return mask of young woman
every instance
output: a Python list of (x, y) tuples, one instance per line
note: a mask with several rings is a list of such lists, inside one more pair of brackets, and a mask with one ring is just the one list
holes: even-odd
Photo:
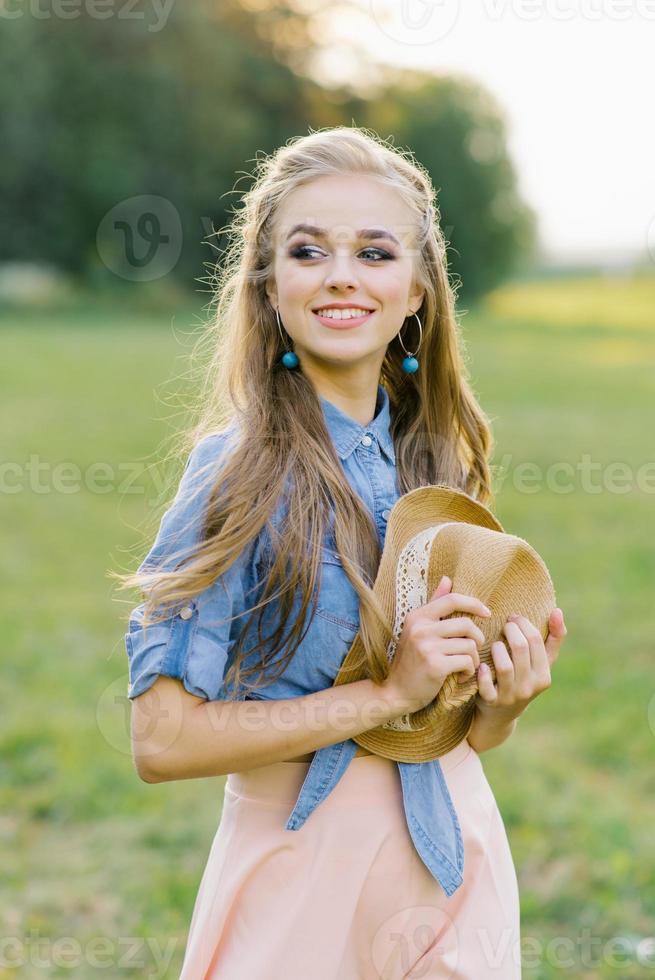
[[(547, 642), (527, 620), (506, 623), (507, 643), (493, 648), (498, 684), (480, 673), (476, 717), (468, 738), (440, 760), (405, 766), (354, 747), (353, 736), (401, 715), (406, 697), (431, 702), (449, 673), (477, 671), (482, 633), (470, 617), (488, 614), (476, 597), (453, 594), (446, 579), (430, 602), (430, 650), (403, 634), (388, 673), (334, 688), (332, 682), (359, 629), (369, 656), (368, 626), (380, 612), (371, 589), (379, 563), (389, 511), (400, 495), (425, 484), (448, 484), (488, 502), (491, 430), (467, 382), (433, 190), (428, 175), (413, 159), (361, 129), (340, 127), (299, 137), (263, 161), (233, 225), (233, 240), (216, 282), (215, 347), (182, 481), (147, 557), (127, 584), (140, 586), (146, 600), (131, 613), (127, 635), (135, 765), (146, 782), (227, 774), (223, 811), (195, 903), (181, 977), (229, 980), (364, 980), (420, 977), (512, 980), (520, 975), (519, 889), (505, 829), (478, 755), (508, 738), (525, 706), (551, 683), (549, 670), (565, 632), (561, 611), (553, 612)], [(413, 817), (418, 804), (429, 817), (418, 831)]]

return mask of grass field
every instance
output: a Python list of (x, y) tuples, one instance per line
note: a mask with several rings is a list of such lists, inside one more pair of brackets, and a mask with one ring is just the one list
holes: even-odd
[[(5, 409), (0, 420), (5, 471), (2, 565), (4, 600), (0, 798), (1, 977), (178, 977), (195, 894), (221, 810), (222, 778), (147, 785), (138, 779), (130, 757), (124, 622), (130, 603), (118, 600), (107, 569), (132, 567), (159, 483), (143, 464), (155, 462), (163, 438), (182, 422), (179, 381), (198, 321), (191, 307), (155, 314), (102, 305), (48, 313), (5, 310), (0, 316), (5, 355), (0, 363)], [(531, 704), (508, 743), (481, 756), (507, 826), (521, 889), (524, 976), (533, 980), (558, 977), (635, 979), (655, 974), (655, 837), (653, 833), (655, 694), (652, 594), (655, 577), (655, 379), (655, 279), (550, 282), (507, 286), (462, 318), (473, 385), (494, 426), (497, 513), (506, 529), (531, 541), (549, 565), (569, 631), (548, 692)]]

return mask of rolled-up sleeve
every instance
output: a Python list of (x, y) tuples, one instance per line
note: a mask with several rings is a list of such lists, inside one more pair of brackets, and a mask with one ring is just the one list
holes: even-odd
[[(144, 626), (142, 621), (145, 602), (132, 609), (124, 638), (129, 668), (128, 698), (134, 699), (150, 687), (159, 675), (180, 679), (188, 692), (212, 701), (219, 697), (230, 650), (243, 626), (244, 618), (229, 619), (244, 612), (252, 603), (255, 546), (253, 542), (243, 550), (227, 571), (205, 590), (185, 602), (176, 614), (165, 620)], [(202, 481), (210, 472), (218, 474), (221, 460), (229, 442), (228, 431), (204, 437), (195, 447), (189, 457), (173, 503), (163, 515), (155, 541), (139, 569), (155, 567), (169, 569), (198, 541), (210, 486), (202, 487)]]

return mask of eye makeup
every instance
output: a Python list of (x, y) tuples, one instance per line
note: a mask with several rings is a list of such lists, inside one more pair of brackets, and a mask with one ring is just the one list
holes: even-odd
[[(361, 252), (373, 252), (378, 253), (379, 258), (372, 260), (375, 264), (379, 264), (384, 261), (394, 260), (395, 256), (385, 250), (371, 246), (366, 246)], [(312, 249), (317, 250), (317, 246), (301, 244), (292, 247), (288, 253), (290, 257), (301, 259), (312, 257), (302, 253)]]

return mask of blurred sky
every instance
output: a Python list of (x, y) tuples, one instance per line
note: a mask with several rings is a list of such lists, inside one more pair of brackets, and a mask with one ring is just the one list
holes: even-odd
[(523, 194), (538, 212), (543, 249), (560, 259), (613, 261), (649, 253), (655, 262), (655, 0), (466, 0), (353, 0), (348, 6), (326, 4), (317, 29), (329, 32), (337, 43), (317, 67), (320, 78), (341, 80), (356, 69), (351, 56), (339, 44), (360, 46), (376, 59), (411, 67), (462, 73), (478, 78), (497, 98), (506, 111), (510, 149), (518, 171)]

